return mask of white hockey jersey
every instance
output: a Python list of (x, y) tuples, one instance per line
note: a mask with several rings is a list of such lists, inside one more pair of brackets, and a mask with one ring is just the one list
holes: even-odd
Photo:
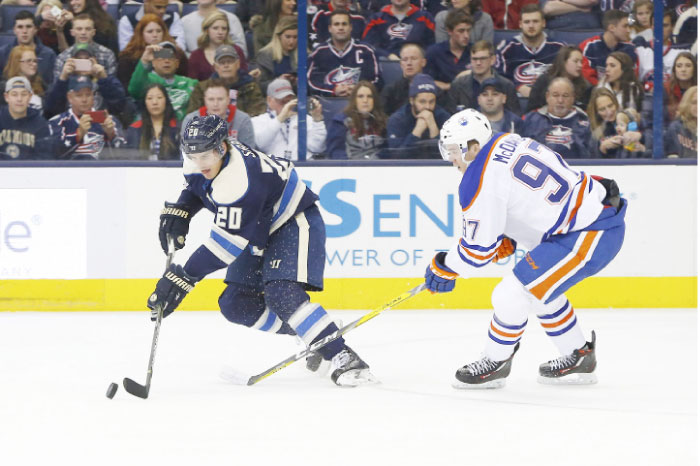
[(569, 167), (560, 155), (534, 140), (511, 133), (497, 133), (481, 150), (465, 172), (459, 187), (459, 196), (462, 209), (462, 237), (457, 244), (448, 251), (445, 264), (463, 277), (470, 275), (469, 271), (472, 266), (479, 267), (491, 262), (505, 235), (516, 240), (520, 248), (530, 250), (551, 236), (584, 229), (597, 219), (603, 208), (602, 202), (606, 195), (605, 188), (588, 174)]

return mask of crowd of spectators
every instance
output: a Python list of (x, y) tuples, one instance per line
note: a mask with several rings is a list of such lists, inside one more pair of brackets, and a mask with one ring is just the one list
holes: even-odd
[[(107, 159), (180, 160), (179, 142), (186, 123), (197, 115), (217, 114), (228, 123), (229, 136), (259, 150), (294, 160), (298, 159), (298, 72), (304, 72), (308, 85), (306, 107), (306, 159), (439, 159), (436, 142), (440, 127), (451, 114), (466, 108), (476, 108), (488, 118), (496, 132), (515, 132), (548, 145), (565, 158), (651, 158), (653, 113), (663, 112), (665, 157), (697, 158), (697, 0), (664, 0), (663, 31), (664, 107), (653, 108), (653, 3), (649, 0), (309, 0), (306, 17), (308, 37), (299, 37), (296, 0), (243, 0), (227, 3), (216, 0), (147, 0), (134, 4), (116, 0), (41, 0), (2, 0), (1, 5), (26, 5), (15, 14), (0, 51), (3, 97), (0, 108), (0, 160), (28, 159), (89, 160)], [(307, 69), (299, 70), (299, 49), (307, 46)]]

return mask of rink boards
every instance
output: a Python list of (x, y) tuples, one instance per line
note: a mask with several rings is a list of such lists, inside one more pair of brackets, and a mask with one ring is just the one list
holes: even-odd
[[(158, 216), (164, 200), (175, 201), (183, 183), (180, 168), (104, 166), (96, 167), (4, 167), (0, 168), (0, 310), (144, 310), (146, 298), (163, 270), (164, 260), (157, 238)], [(298, 167), (299, 176), (320, 196), (320, 207), (327, 225), (326, 290), (312, 298), (332, 309), (371, 309), (421, 282), (427, 262), (439, 250), (448, 249), (459, 236), (461, 227), (460, 207), (456, 191), (460, 176), (451, 166), (306, 166)], [(629, 199), (626, 242), (617, 258), (601, 274), (577, 285), (568, 295), (577, 308), (697, 307), (697, 167), (693, 165), (603, 165), (574, 167), (618, 180), (623, 196)], [(476, 270), (470, 279), (460, 280), (455, 293), (437, 296), (419, 295), (402, 307), (420, 309), (449, 308), (490, 308), (490, 291), (524, 253), (520, 249), (514, 258)], [(198, 285), (182, 304), (182, 310), (216, 309), (224, 272), (218, 272)], [(177, 254), (175, 262), (183, 262), (207, 235), (213, 217), (205, 211), (193, 219), (186, 248)]]

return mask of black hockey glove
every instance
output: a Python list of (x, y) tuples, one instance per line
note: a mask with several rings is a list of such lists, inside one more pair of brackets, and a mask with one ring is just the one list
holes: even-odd
[(159, 230), (159, 237), (162, 249), (167, 255), (168, 251), (168, 245), (167, 236), (170, 235), (173, 239), (175, 250), (183, 249), (189, 229), (189, 225), (191, 218), (191, 213), (186, 206), (181, 204), (165, 202), (165, 206), (160, 215)]
[(162, 277), (157, 283), (155, 291), (151, 295), (148, 300), (147, 306), (151, 309), (151, 320), (156, 321), (159, 307), (163, 309), (163, 317), (167, 317), (170, 314), (177, 308), (184, 298), (194, 287), (198, 279), (186, 273), (181, 265), (171, 264)]

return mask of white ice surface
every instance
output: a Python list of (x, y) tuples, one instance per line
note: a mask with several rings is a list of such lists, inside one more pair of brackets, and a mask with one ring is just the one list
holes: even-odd
[[(150, 398), (144, 401), (125, 393), (120, 381), (126, 376), (144, 384), (153, 328), (146, 313), (0, 313), (0, 465), (118, 465), (122, 466), (235, 465), (419, 465), (423, 466), (466, 465), (689, 465), (697, 463), (697, 310), (576, 310), (585, 332), (593, 328), (598, 336), (598, 385), (581, 387), (551, 387), (535, 383), (538, 364), (557, 355), (533, 317), (527, 330), (504, 390), (460, 391), (449, 386), (456, 368), (475, 359), (482, 349), (490, 316), (489, 311), (388, 311), (349, 334), (348, 342), (371, 366), (382, 385), (349, 389), (336, 388), (329, 380), (308, 374), (300, 361), (252, 387), (232, 385), (218, 376), (226, 365), (252, 376), (300, 349), (290, 337), (267, 335), (230, 324), (215, 312), (178, 312), (163, 321)], [(104, 396), (112, 380), (121, 385), (113, 401)], [(362, 313), (340, 311), (331, 313), (348, 322)]]

